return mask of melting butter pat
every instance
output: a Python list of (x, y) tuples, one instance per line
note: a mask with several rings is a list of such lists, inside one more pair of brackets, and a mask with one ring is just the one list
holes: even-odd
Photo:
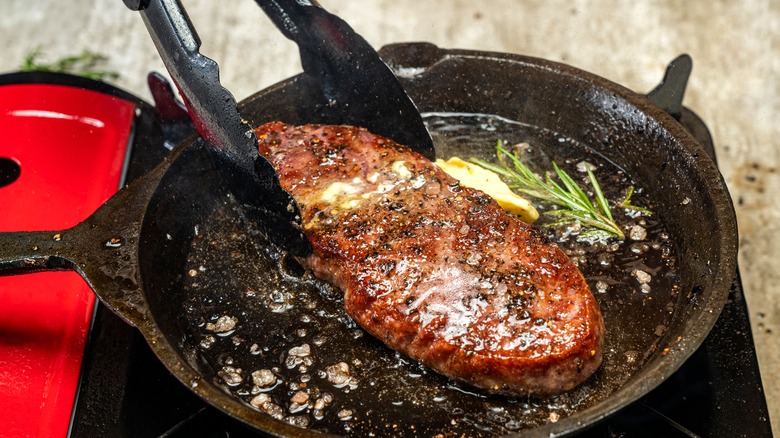
[(335, 182), (329, 185), (320, 195), (320, 200), (339, 208), (345, 210), (356, 208), (360, 205), (359, 195), (363, 189), (362, 182), (359, 178), (354, 178), (351, 183)]
[(517, 195), (502, 181), (498, 175), (491, 171), (465, 161), (457, 157), (453, 157), (446, 161), (439, 159), (434, 163), (451, 176), (456, 179), (464, 186), (482, 191), (497, 201), (500, 206), (508, 212), (517, 216), (526, 223), (533, 223), (538, 219), (539, 213), (527, 200)]
[(405, 166), (405, 161), (394, 161), (391, 165), (392, 170), (403, 180), (409, 180), (412, 175), (411, 171)]

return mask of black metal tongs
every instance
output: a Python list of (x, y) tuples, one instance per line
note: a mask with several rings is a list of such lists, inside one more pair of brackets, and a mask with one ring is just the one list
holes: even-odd
[[(406, 145), (433, 160), (434, 154), (432, 141), (415, 106), (391, 71), (369, 44), (342, 20), (326, 11), (315, 2), (306, 0), (255, 0), (286, 36), (298, 44), (305, 73), (317, 80), (335, 120), (340, 123), (361, 126)], [(164, 63), (183, 98), (191, 119), (202, 138), (222, 152), (228, 162), (247, 175), (248, 181), (261, 191), (254, 201), (262, 209), (280, 217), (274, 222), (290, 224), (287, 230), (270, 237), (272, 241), (297, 255), (306, 255), (310, 250), (309, 242), (294, 224), (300, 225), (300, 212), (293, 198), (280, 186), (276, 172), (268, 161), (259, 155), (253, 128), (240, 116), (235, 98), (220, 84), (218, 63), (199, 52), (201, 41), (179, 0), (123, 0), (127, 7), (141, 13), (143, 20)]]

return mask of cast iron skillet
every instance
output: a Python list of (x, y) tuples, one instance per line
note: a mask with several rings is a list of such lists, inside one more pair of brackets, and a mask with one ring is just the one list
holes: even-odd
[[(602, 419), (641, 397), (671, 375), (701, 344), (720, 313), (736, 271), (736, 224), (732, 204), (721, 176), (695, 140), (678, 123), (643, 96), (598, 77), (561, 64), (516, 55), (439, 49), (429, 44), (391, 45), (380, 53), (402, 78), (403, 85), (422, 112), (489, 113), (563, 135), (592, 148), (598, 155), (624, 169), (654, 200), (653, 210), (667, 226), (678, 256), (678, 293), (673, 296), (665, 332), (639, 352), (642, 366), (628, 375), (619, 367), (605, 367), (588, 383), (598, 389), (591, 398), (555, 422), (544, 421), (525, 425), (529, 437), (573, 433)], [(192, 249), (213, 213), (231, 203), (262, 230), (265, 224), (262, 214), (241, 210), (240, 201), (247, 191), (234, 170), (198, 138), (193, 138), (179, 146), (158, 168), (114, 196), (83, 224), (60, 232), (0, 233), (0, 270), (4, 275), (41, 270), (73, 269), (81, 274), (107, 306), (140, 330), (164, 365), (197, 395), (232, 416), (260, 430), (275, 435), (308, 436), (316, 433), (275, 420), (229, 393), (215, 373), (222, 365), (208, 362), (197, 346), (202, 338), (182, 316), (192, 311), (190, 260)], [(267, 89), (241, 103), (241, 114), (253, 124), (279, 119), (289, 123), (332, 122), (315, 84), (302, 74)], [(616, 309), (607, 319), (607, 331), (629, 333), (640, 329), (641, 312)], [(452, 418), (483, 418), (486, 412), (449, 412), (445, 409), (423, 412), (424, 420), (446, 430)], [(354, 400), (361, 406), (380, 411), (394, 409), (390, 421), (419, 418), (420, 412), (411, 402), (397, 409), (371, 400)], [(474, 406), (501, 402), (461, 390), (447, 392), (451, 402)], [(520, 418), (532, 399), (502, 404), (504, 411), (515, 409)], [(252, 259), (224, 269), (257, 271)], [(448, 386), (446, 379), (433, 376), (419, 382)], [(276, 266), (267, 265), (268, 278), (280, 277)], [(273, 329), (275, 320), (252, 322)], [(240, 302), (232, 304), (238, 313), (245, 306)], [(376, 354), (393, 356), (392, 352), (381, 350)], [(476, 428), (466, 435), (485, 433)], [(277, 346), (283, 351), (297, 344)], [(201, 276), (217, 275), (207, 269)], [(431, 388), (416, 388), (417, 395)], [(465, 157), (476, 151), (459, 151)]]

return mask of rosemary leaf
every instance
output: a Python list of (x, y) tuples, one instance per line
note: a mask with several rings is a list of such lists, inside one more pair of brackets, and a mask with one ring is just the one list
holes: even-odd
[(621, 202), (616, 205), (619, 207), (639, 212), (648, 216), (652, 215), (651, 211), (647, 209), (642, 207), (636, 206), (630, 203), (630, 199), (634, 192), (634, 188), (630, 186), (625, 197)]
[(594, 191), (595, 196), (598, 204), (605, 217), (609, 218), (609, 221), (614, 222), (608, 202), (604, 196), (599, 184), (594, 175), (592, 171), (586, 166), (586, 171)]
[(558, 177), (564, 185), (566, 192), (568, 192), (572, 201), (572, 205), (576, 206), (579, 211), (590, 212), (595, 210), (593, 205), (585, 193), (568, 174), (559, 168), (554, 161), (552, 165)]

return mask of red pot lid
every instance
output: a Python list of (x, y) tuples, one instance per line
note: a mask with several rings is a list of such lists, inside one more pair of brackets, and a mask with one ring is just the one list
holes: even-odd
[[(0, 181), (0, 231), (60, 230), (73, 226), (86, 218), (118, 189), (122, 175), (134, 118), (135, 104), (103, 93), (61, 85), (35, 84), (0, 85), (0, 169), (5, 176)], [(95, 296), (80, 276), (72, 272), (46, 272), (0, 278), (0, 421), (3, 437), (67, 436), (77, 390), (83, 354), (93, 314)]]

